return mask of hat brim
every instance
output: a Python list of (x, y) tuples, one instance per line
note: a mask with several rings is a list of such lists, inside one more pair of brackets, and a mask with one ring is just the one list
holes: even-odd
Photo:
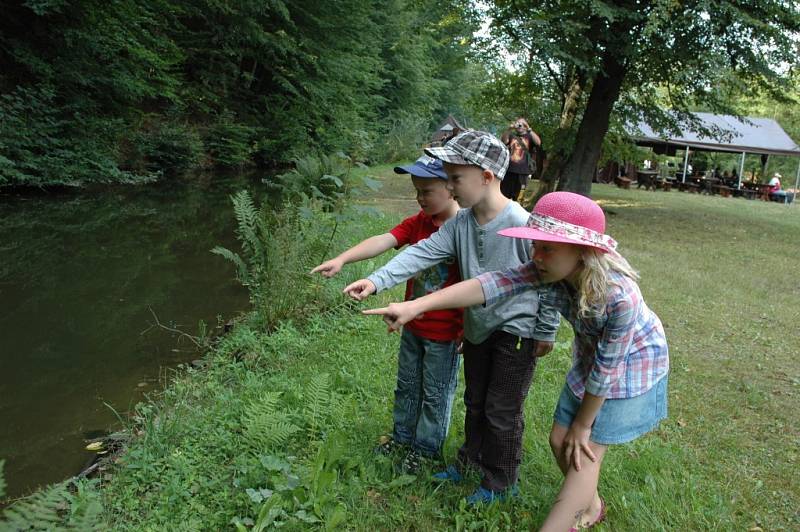
[(410, 165), (400, 166), (394, 168), (394, 172), (398, 174), (409, 174), (414, 177), (429, 178), (447, 179), (447, 174), (441, 175), (431, 172), (423, 165), (415, 163)]
[(541, 241), (571, 244), (594, 248), (606, 253), (611, 251), (605, 247), (596, 245), (596, 244), (576, 239), (571, 239), (563, 236), (550, 233), (534, 228), (525, 226), (508, 228), (498, 231), (498, 235), (507, 237), (525, 239), (535, 241)]
[(462, 165), (469, 165), (473, 164), (466, 160), (454, 150), (445, 146), (440, 147), (433, 147), (424, 149), (424, 153), (429, 156), (447, 163)]

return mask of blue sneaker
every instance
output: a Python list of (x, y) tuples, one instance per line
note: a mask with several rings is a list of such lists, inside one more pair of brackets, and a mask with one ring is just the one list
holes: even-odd
[(432, 475), (433, 480), (441, 482), (445, 482), (460, 483), (463, 479), (463, 477), (456, 467), (453, 465), (449, 465), (445, 471), (439, 472)]
[(495, 491), (489, 490), (481, 486), (478, 487), (474, 493), (465, 499), (467, 504), (471, 506), (475, 506), (479, 504), (490, 504), (494, 502), (505, 502), (512, 498), (519, 497), (519, 488), (515, 485), (503, 491)]

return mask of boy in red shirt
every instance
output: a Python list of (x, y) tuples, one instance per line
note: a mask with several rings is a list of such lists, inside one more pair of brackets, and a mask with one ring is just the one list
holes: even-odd
[[(460, 360), (456, 350), (462, 334), (462, 310), (431, 311), (406, 324), (403, 331), (398, 359), (398, 370), (393, 417), (394, 424), (392, 436), (379, 445), (378, 451), (387, 454), (403, 449), (409, 449), (402, 463), (403, 470), (414, 474), (426, 458), (438, 457), (447, 434), (458, 375)], [(424, 155), (412, 165), (394, 168), (397, 174), (410, 174), (416, 191), (416, 198), (421, 208), (420, 212), (407, 218), (387, 233), (371, 237), (313, 269), (311, 273), (320, 272), (325, 278), (333, 277), (346, 264), (374, 257), (390, 249), (414, 244), (429, 237), (448, 219), (455, 216), (459, 208), (447, 186), (447, 176), (440, 161)], [(460, 281), (458, 266), (452, 258), (421, 272), (407, 282), (405, 300), (413, 300)]]

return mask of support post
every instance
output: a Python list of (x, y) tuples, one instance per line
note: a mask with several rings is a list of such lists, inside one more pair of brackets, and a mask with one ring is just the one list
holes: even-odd
[(745, 159), (746, 152), (742, 152), (739, 171), (738, 176), (738, 184), (737, 188), (741, 189), (741, 185), (744, 167)]
[(687, 171), (688, 162), (689, 150), (689, 146), (686, 146), (685, 151), (682, 179), (682, 183), (686, 183), (685, 182)]

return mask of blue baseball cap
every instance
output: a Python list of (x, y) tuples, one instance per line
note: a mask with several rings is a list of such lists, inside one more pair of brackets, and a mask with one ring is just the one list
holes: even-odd
[(398, 174), (410, 174), (414, 177), (427, 178), (439, 178), (444, 180), (448, 179), (443, 167), (442, 161), (438, 160), (424, 154), (412, 164), (404, 166), (399, 166), (394, 168), (394, 172)]

